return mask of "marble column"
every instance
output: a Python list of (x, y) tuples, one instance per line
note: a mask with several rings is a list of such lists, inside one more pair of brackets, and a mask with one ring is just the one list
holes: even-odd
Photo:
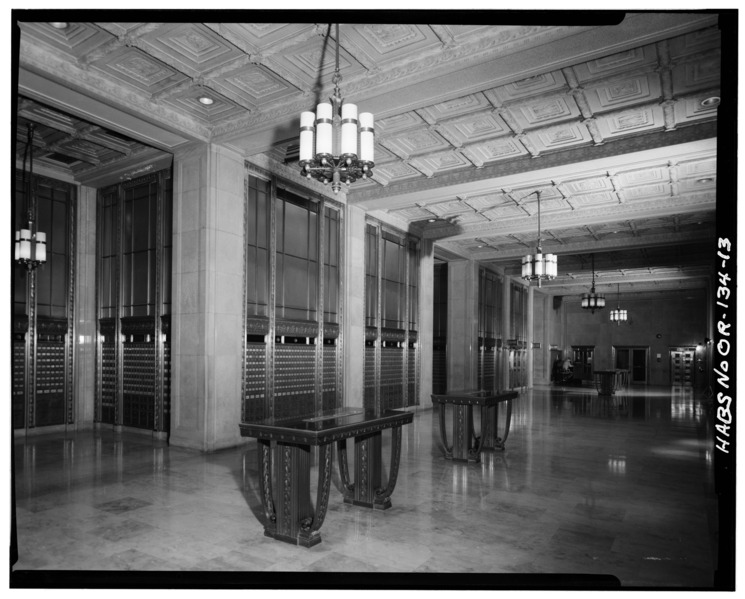
[(526, 384), (527, 388), (532, 388), (534, 381), (534, 375), (533, 371), (535, 362), (534, 356), (534, 352), (539, 350), (534, 349), (533, 345), (534, 341), (534, 304), (535, 294), (534, 287), (528, 285), (527, 290), (528, 294), (527, 301), (527, 329), (526, 333), (527, 353), (527, 369)]
[(96, 376), (96, 226), (97, 190), (86, 186), (79, 186), (76, 209), (75, 299), (74, 306), (75, 331), (74, 350), (74, 368), (73, 385), (75, 424), (76, 429), (92, 428), (94, 420)]
[(447, 321), (448, 341), (447, 364), (447, 390), (472, 389), (477, 388), (478, 330), (478, 263), (473, 261), (454, 261), (448, 263), (448, 310)]
[(434, 303), (434, 245), (431, 239), (422, 239), (420, 245), (420, 263), (418, 287), (419, 301), (418, 345), (420, 370), (419, 399), (419, 406), (430, 406), (432, 388), (433, 354), (433, 325)]
[(343, 357), (344, 361), (344, 405), (350, 407), (362, 407), (364, 398), (364, 346), (365, 314), (364, 310), (365, 288), (365, 211), (351, 206), (347, 206), (346, 213), (345, 246), (345, 293), (344, 304), (345, 312), (343, 325), (344, 337)]
[(170, 443), (174, 445), (208, 451), (239, 444), (243, 441), (239, 430), (241, 398), (242, 355), (244, 220), (245, 167), (241, 155), (210, 144), (196, 144), (174, 156), (172, 331), (171, 430)]
[(504, 276), (502, 288), (502, 335), (503, 339), (502, 358), (500, 368), (500, 389), (504, 390), (509, 389), (509, 349), (507, 345), (507, 339), (512, 338), (513, 332), (510, 316), (511, 304), (511, 280), (508, 276)]

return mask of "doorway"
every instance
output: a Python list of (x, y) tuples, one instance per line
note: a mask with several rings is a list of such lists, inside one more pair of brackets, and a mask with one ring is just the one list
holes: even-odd
[(643, 384), (647, 383), (648, 364), (648, 347), (633, 347), (613, 346), (615, 357), (615, 369), (629, 370), (629, 382)]
[(681, 386), (693, 386), (695, 381), (695, 348), (683, 348), (679, 347), (670, 349), (670, 368), (671, 384)]
[(584, 381), (593, 381), (593, 366), (594, 346), (572, 346), (574, 378)]

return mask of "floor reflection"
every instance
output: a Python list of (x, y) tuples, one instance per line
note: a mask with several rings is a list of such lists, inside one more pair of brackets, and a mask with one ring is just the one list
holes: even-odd
[[(323, 543), (307, 551), (263, 537), (265, 516), (260, 505), (256, 442), (206, 455), (137, 436), (106, 431), (46, 435), (15, 440), (15, 479), (20, 569), (81, 569), (236, 570), (418, 572), (498, 573), (513, 572), (570, 572), (612, 574), (629, 587), (710, 587), (716, 565), (717, 512), (709, 399), (692, 388), (631, 388), (600, 398), (594, 388), (542, 387), (523, 391), (513, 404), (510, 434), (504, 450), (484, 450), (478, 463), (453, 462), (442, 455), (438, 418), (431, 409), (419, 408), (411, 425), (403, 428), (401, 465), (390, 510), (375, 512), (343, 503), (336, 459), (327, 516), (321, 531)], [(383, 456), (387, 467), (391, 443), (389, 434), (383, 437)]]

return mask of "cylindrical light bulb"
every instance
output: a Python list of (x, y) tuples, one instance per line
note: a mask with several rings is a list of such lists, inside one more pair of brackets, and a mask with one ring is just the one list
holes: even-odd
[(343, 104), (341, 111), (341, 154), (357, 155), (357, 106), (354, 104)]
[(46, 234), (43, 232), (39, 232), (36, 234), (35, 255), (35, 260), (42, 262), (46, 262)]
[(360, 139), (360, 151), (359, 158), (364, 161), (370, 162), (374, 162), (374, 121), (372, 113), (367, 112), (359, 113)]
[(320, 103), (317, 107), (316, 118), (316, 154), (332, 154), (333, 131), (332, 118), (332, 105), (329, 103)]
[(301, 113), (300, 122), (300, 142), (299, 159), (302, 161), (308, 161), (312, 160), (313, 156), (314, 128), (315, 117), (314, 112), (306, 111)]
[(30, 238), (30, 229), (21, 229), (20, 236), (20, 259), (30, 259), (31, 255)]

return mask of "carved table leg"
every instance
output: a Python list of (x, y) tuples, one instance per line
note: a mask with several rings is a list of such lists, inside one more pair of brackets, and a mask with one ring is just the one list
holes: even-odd
[(493, 405), (491, 406), (482, 406), (482, 449), (493, 449), (495, 445), (496, 425), (496, 416), (495, 411), (497, 407)]
[(337, 441), (337, 453), (340, 476), (343, 487), (343, 494), (345, 498), (349, 497), (353, 497), (354, 487), (354, 483), (350, 481), (347, 454), (347, 438)]
[(343, 487), (344, 502), (355, 505), (374, 509), (383, 510), (391, 507), (390, 497), (396, 485), (400, 461), (402, 428), (398, 426), (392, 428), (391, 466), (387, 485), (382, 487), (382, 432), (375, 433), (355, 438), (355, 478), (354, 483), (350, 482), (347, 461), (347, 453), (346, 440), (338, 441), (337, 447), (340, 475)]
[(509, 434), (510, 430), (512, 411), (512, 401), (510, 398), (506, 403), (506, 413), (505, 420), (504, 433), (503, 437), (497, 439), (498, 445), (500, 449), (504, 450), (505, 444)]
[(265, 535), (273, 537), (276, 530), (276, 515), (272, 497), (273, 493), (272, 489), (271, 470), (271, 446), (269, 440), (258, 439), (258, 449), (257, 453), (258, 459), (259, 481), (259, 485), (262, 503), (267, 524), (265, 527)]
[(401, 449), (401, 444), (402, 430), (400, 426), (392, 427), (392, 438), (391, 461), (389, 477), (387, 486), (376, 490), (375, 495), (375, 507), (379, 509), (387, 509), (391, 507), (390, 497), (396, 485), (400, 461)]
[(273, 528), (265, 527), (265, 535), (288, 543), (311, 547), (321, 542), (319, 529), (325, 517), (330, 486), (331, 460), (328, 446), (322, 446), (319, 451), (319, 468), (318, 493), (315, 510), (311, 504), (310, 490), (311, 448), (307, 446), (281, 443), (277, 443), (277, 455), (273, 465), (277, 487), (275, 501), (276, 526)]
[(453, 416), (453, 444), (452, 459), (460, 461), (472, 461), (476, 462), (480, 461), (480, 454), (474, 453), (471, 441), (473, 434), (473, 423), (472, 406), (455, 404)]
[(381, 487), (382, 455), (382, 432), (355, 437), (355, 473), (353, 489), (353, 493), (345, 496), (344, 501), (356, 505), (378, 509), (385, 509), (390, 506), (378, 505), (375, 501), (375, 492)]
[(446, 427), (446, 404), (440, 402), (439, 407), (439, 423), (441, 440), (443, 444), (445, 456), (446, 459), (452, 459), (453, 455), (453, 446), (448, 444), (447, 434)]

